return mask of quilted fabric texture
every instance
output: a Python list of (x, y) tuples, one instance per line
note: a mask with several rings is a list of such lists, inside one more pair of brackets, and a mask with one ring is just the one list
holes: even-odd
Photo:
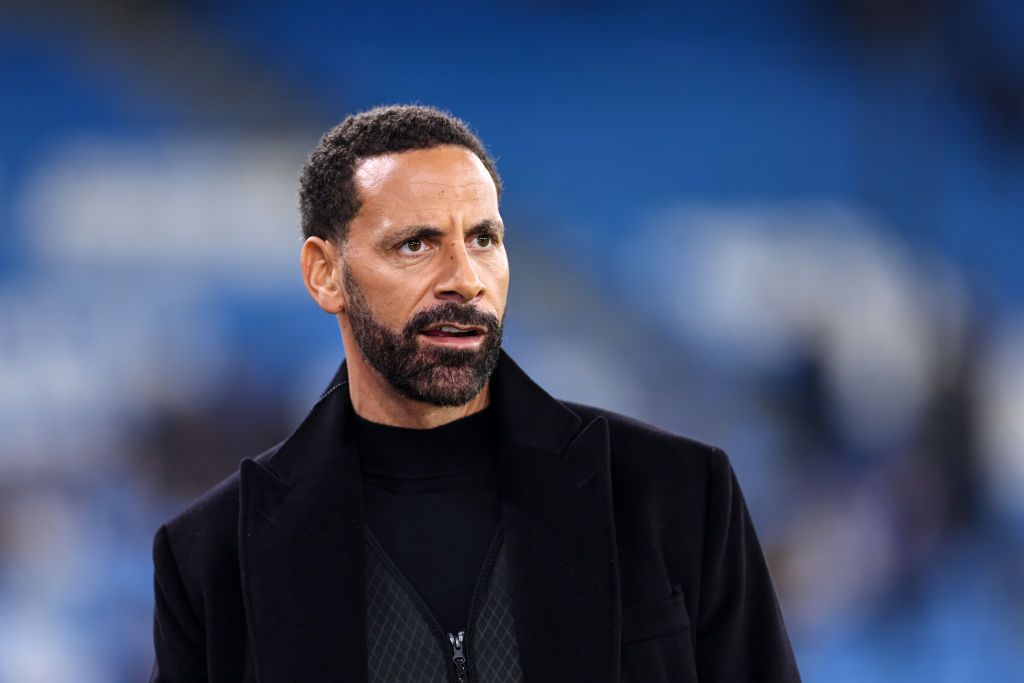
[[(391, 573), (396, 571), (380, 547), (368, 539), (367, 566), (367, 625), (368, 679), (370, 683), (443, 683), (448, 681), (448, 663), (451, 655), (449, 642), (440, 640), (399, 578)], [(512, 614), (508, 562), (502, 544), (485, 581), (475, 622), (468, 632), (471, 643), (467, 648), (472, 683), (517, 683), (523, 680), (515, 634), (515, 622)]]
[(368, 681), (372, 683), (446, 683), (448, 679), (447, 654), (410, 597), (400, 583), (392, 575), (371, 544), (367, 554), (366, 586), (367, 590), (367, 629)]
[(485, 598), (477, 617), (471, 645), (470, 660), (477, 673), (476, 680), (480, 683), (517, 683), (523, 680), (515, 631), (515, 624), (511, 609), (511, 597), (509, 587), (508, 563), (503, 545), (494, 564)]

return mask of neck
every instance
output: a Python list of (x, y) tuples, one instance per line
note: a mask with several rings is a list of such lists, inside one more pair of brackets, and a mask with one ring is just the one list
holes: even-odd
[(428, 429), (443, 425), (479, 412), (490, 404), (489, 383), (468, 403), (457, 406), (438, 406), (409, 398), (396, 391), (385, 378), (369, 365), (353, 344), (353, 353), (346, 352), (348, 375), (348, 387), (353, 408), (357, 415), (368, 421), (391, 426), (419, 429)]

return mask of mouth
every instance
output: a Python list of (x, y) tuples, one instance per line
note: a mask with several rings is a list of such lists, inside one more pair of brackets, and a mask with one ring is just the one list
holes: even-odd
[(468, 337), (481, 336), (486, 332), (483, 328), (475, 326), (468, 326), (451, 323), (439, 323), (428, 327), (421, 331), (422, 335), (434, 337)]
[(421, 330), (420, 335), (427, 338), (430, 342), (451, 345), (465, 346), (476, 345), (482, 341), (486, 333), (484, 328), (477, 326), (471, 326), (452, 323), (438, 323)]

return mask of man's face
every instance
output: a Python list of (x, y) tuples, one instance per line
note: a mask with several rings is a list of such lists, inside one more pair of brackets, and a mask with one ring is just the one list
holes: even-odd
[(436, 405), (454, 406), (468, 403), (484, 387), (498, 361), (509, 274), (495, 185), (481, 162), (472, 152), (454, 145), (378, 156), (360, 162), (354, 178), (361, 203), (341, 250), (347, 306), (346, 319), (362, 356), (404, 396)]

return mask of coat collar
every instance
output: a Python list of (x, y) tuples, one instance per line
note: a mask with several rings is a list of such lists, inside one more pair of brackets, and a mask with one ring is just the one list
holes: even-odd
[[(504, 352), (490, 383), (498, 430), (498, 460), (504, 530), (510, 564), (512, 595), (522, 667), (527, 681), (616, 680), (621, 615), (612, 511), (607, 425), (603, 417), (584, 425), (578, 416), (541, 389)], [(348, 426), (354, 414), (348, 392), (346, 367), (343, 362), (330, 386), (297, 430), (276, 450), (241, 464), (239, 546), (244, 602), (248, 627), (261, 681), (292, 680), (365, 680), (366, 641), (364, 573), (365, 547), (359, 465)]]

